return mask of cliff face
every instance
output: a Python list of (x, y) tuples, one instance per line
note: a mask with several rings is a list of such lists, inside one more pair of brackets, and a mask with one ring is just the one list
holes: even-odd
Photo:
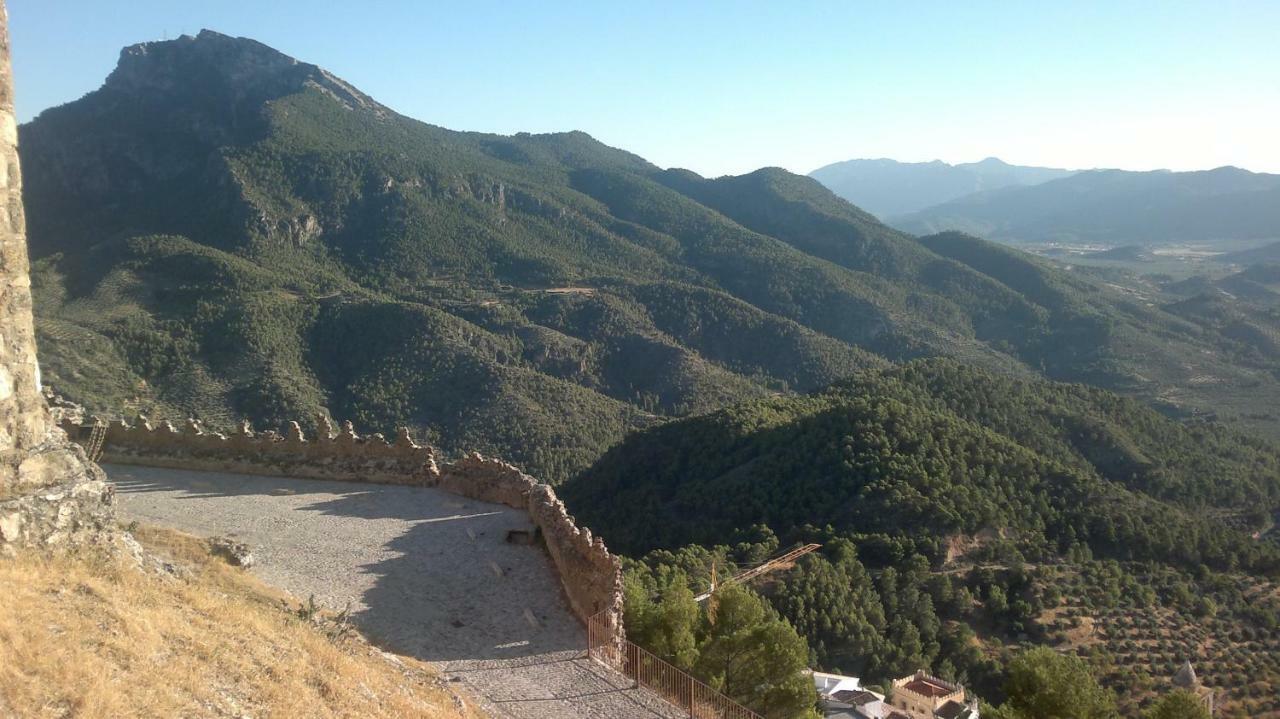
[(101, 470), (53, 424), (41, 391), (34, 334), (21, 177), (19, 166), (7, 24), (7, 7), (0, 1), (0, 551), (28, 545), (54, 545), (91, 540), (100, 533), (110, 531), (114, 521), (112, 493)]
[(349, 108), (385, 114), (387, 110), (367, 96), (321, 68), (295, 59), (251, 39), (236, 38), (203, 29), (197, 36), (181, 36), (178, 40), (140, 43), (123, 49), (117, 66), (98, 92), (105, 96), (114, 95), (195, 115), (192, 126), (214, 143), (246, 138), (236, 136), (260, 130), (260, 111), (263, 103), (310, 88), (318, 89)]
[(319, 67), (296, 60), (255, 41), (205, 30), (196, 36), (124, 47), (117, 66), (101, 88), (73, 103), (47, 110), (23, 130), (24, 152), (42, 159), (28, 174), (33, 236), (48, 238), (42, 252), (75, 250), (111, 236), (164, 228), (220, 247), (238, 244), (256, 212), (245, 198), (245, 190), (226, 158), (229, 150), (259, 141), (269, 131), (266, 107), (271, 101), (310, 89), (320, 92), (347, 109), (387, 117), (385, 108)]

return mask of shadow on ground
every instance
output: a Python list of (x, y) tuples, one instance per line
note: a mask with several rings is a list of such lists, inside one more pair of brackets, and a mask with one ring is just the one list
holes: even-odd
[(474, 501), (432, 489), (206, 473), (111, 465), (108, 470), (118, 487), (122, 508), (130, 517), (163, 523), (197, 533), (231, 535), (254, 546), (263, 578), (286, 577), (289, 590), (338, 610), (350, 603), (355, 621), (367, 634), (391, 649), (435, 662), (505, 660), (585, 648), (585, 636), (563, 600), (557, 579), (542, 548), (505, 542), (507, 530), (533, 528), (523, 513), (503, 506)]
[(205, 535), (227, 535), (251, 544), (257, 561), (254, 571), (269, 582), (301, 598), (311, 596), (332, 610), (350, 606), (354, 620), (366, 635), (387, 649), (433, 662), (452, 680), (464, 682), (493, 717), (553, 719), (657, 717), (672, 716), (670, 707), (584, 657), (585, 632), (568, 607), (549, 559), (541, 547), (507, 543), (509, 529), (533, 529), (525, 513), (432, 489), (109, 465), (103, 467), (117, 486), (122, 517)]

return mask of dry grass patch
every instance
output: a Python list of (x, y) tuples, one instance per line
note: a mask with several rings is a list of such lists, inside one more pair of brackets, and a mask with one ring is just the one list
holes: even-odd
[(133, 569), (127, 563), (94, 555), (51, 557), (30, 553), (0, 563), (0, 716), (41, 717), (416, 717), (466, 718), (482, 716), (450, 692), (425, 663), (382, 653), (349, 633), (330, 631), (298, 616), (296, 602), (210, 555), (204, 541), (181, 533), (143, 528), (136, 534), (145, 547), (191, 570), (176, 577)]

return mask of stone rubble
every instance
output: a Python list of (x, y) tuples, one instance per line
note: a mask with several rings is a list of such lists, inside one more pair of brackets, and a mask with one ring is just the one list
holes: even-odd
[(251, 568), (256, 562), (249, 546), (245, 543), (226, 537), (218, 536), (209, 539), (210, 550), (215, 555), (222, 557), (231, 565), (244, 568)]

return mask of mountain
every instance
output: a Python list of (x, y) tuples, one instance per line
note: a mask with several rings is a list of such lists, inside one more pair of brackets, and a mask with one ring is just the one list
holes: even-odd
[[(1001, 376), (949, 360), (927, 360), (862, 373), (812, 395), (760, 399), (635, 433), (558, 491), (577, 518), (600, 529), (609, 546), (643, 560), (632, 572), (647, 587), (686, 577), (695, 593), (790, 546), (813, 542), (822, 548), (754, 584), (809, 643), (813, 667), (882, 683), (924, 666), (999, 703), (1011, 650), (1041, 645), (1082, 656), (1119, 699), (1122, 716), (1137, 717), (1152, 698), (1168, 691), (1167, 679), (1189, 655), (1208, 686), (1231, 689), (1218, 697), (1223, 716), (1280, 717), (1274, 689), (1280, 682), (1280, 546), (1274, 542), (1274, 514), (1280, 506), (1280, 449), (1218, 426), (1175, 422), (1142, 404), (1096, 388)], [(1236, 682), (1240, 655), (1266, 657), (1251, 669), (1248, 688)]]
[(1217, 255), (1212, 260), (1221, 263), (1247, 265), (1257, 263), (1280, 263), (1280, 241), (1260, 247)]
[(399, 115), (325, 71), (250, 40), (204, 31), (197, 36), (128, 47), (102, 87), (19, 128), (38, 330), (47, 383), (95, 413), (201, 418), (212, 427), (231, 428), (242, 416), (269, 428), (324, 412), (372, 433), (408, 426), (449, 453), (473, 449), (504, 456), (550, 482), (570, 478), (635, 429), (755, 398), (815, 390), (862, 370), (921, 357), (949, 356), (1013, 376), (1038, 374), (1112, 387), (1162, 402), (1171, 412), (1253, 418), (1280, 402), (1280, 358), (1240, 357), (1228, 338), (1114, 286), (988, 242), (953, 233), (917, 239), (883, 224), (811, 180), (772, 168), (718, 180), (658, 167), (579, 132), (507, 136), (451, 131)]
[(1280, 299), (1280, 262), (1259, 262), (1247, 265), (1244, 269), (1222, 277), (1212, 278), (1200, 275), (1169, 284), (1166, 289), (1174, 295), (1185, 297), (1208, 293), (1220, 295), (1234, 300), (1266, 306)]
[[(496, 453), (563, 487), (569, 505), (615, 548), (699, 569), (732, 552), (739, 567), (767, 558), (784, 541), (816, 539), (825, 547), (765, 590), (776, 611), (804, 633), (820, 668), (870, 667), (880, 679), (928, 665), (952, 679), (972, 678), (990, 698), (1006, 648), (1029, 642), (1084, 641), (1125, 689), (1193, 650), (1213, 655), (1204, 675), (1240, 690), (1246, 714), (1263, 717), (1274, 678), (1276, 552), (1266, 514), (1277, 506), (1277, 450), (1206, 416), (1275, 435), (1280, 394), (1280, 358), (1242, 333), (1276, 319), (1254, 312), (1243, 325), (1222, 306), (1155, 288), (1138, 290), (958, 232), (915, 237), (887, 226), (810, 179), (771, 168), (718, 180), (657, 166), (577, 132), (506, 136), (452, 131), (403, 117), (330, 74), (252, 41), (209, 33), (127, 48), (103, 87), (20, 128), (37, 324), (45, 382), (92, 412), (178, 419), (190, 413), (228, 430), (242, 416), (266, 428), (321, 412), (383, 434), (402, 424), (444, 450)], [(1155, 686), (1146, 679), (1125, 697), (1140, 702)], [(1045, 381), (1042, 377), (1089, 383), (1134, 395)]]
[(1280, 504), (1280, 449), (1214, 425), (1184, 425), (1132, 400), (1086, 386), (1004, 377), (950, 360), (922, 360), (892, 368), (865, 371), (811, 395), (760, 399), (636, 433), (560, 490), (575, 515), (592, 526), (606, 527), (610, 545), (635, 556), (655, 549), (724, 542), (742, 528), (763, 524), (784, 538), (808, 525), (864, 534), (906, 535), (927, 544), (957, 533), (975, 533), (986, 527), (1042, 533), (1057, 541), (1070, 525), (1073, 538), (1084, 539), (1103, 523), (1125, 527), (1126, 537), (1110, 531), (1091, 544), (1095, 553), (1174, 562), (1230, 564), (1212, 545), (1280, 570), (1280, 554), (1255, 555), (1256, 546), (1204, 516), (1220, 512), (1268, 517)]
[(892, 224), (910, 232), (927, 233), (954, 229), (999, 241), (1016, 243), (1063, 242), (1111, 245), (1202, 243), (1223, 240), (1260, 240), (1280, 237), (1280, 175), (1254, 173), (1231, 166), (1196, 172), (1093, 170), (1029, 187), (1008, 187), (974, 194), (891, 219)]
[(978, 162), (952, 165), (937, 160), (921, 163), (905, 163), (887, 159), (856, 159), (829, 164), (808, 174), (839, 196), (881, 218), (907, 214), (978, 192), (1013, 186), (1033, 185), (1072, 175), (1073, 171), (1060, 169), (1010, 165), (996, 158), (988, 158)]

